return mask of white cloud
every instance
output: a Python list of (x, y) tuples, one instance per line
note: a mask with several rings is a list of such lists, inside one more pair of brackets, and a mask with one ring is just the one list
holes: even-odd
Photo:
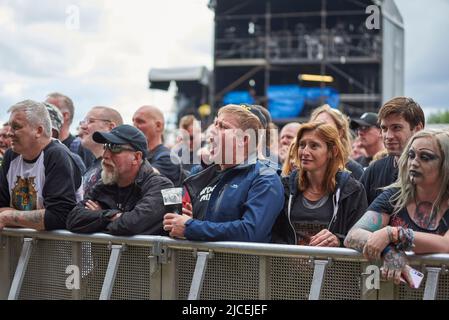
[[(122, 113), (125, 120), (129, 122), (134, 111), (143, 104), (153, 104), (166, 111), (172, 107), (171, 95), (160, 91), (148, 90), (148, 71), (153, 68), (200, 65), (212, 66), (213, 12), (207, 8), (208, 0), (47, 0), (35, 2), (20, 0), (3, 0), (0, 6), (0, 32), (2, 39), (0, 46), (0, 119), (7, 119), (6, 109), (15, 102), (29, 98), (41, 101), (50, 91), (60, 91), (71, 97), (76, 105), (75, 121), (79, 121), (93, 105), (107, 105), (115, 107)], [(449, 8), (449, 2), (441, 0), (433, 0), (428, 2), (436, 5), (424, 4), (422, 0), (396, 0), (404, 18), (406, 29), (406, 94), (416, 98), (423, 106), (447, 107), (449, 65), (446, 61), (449, 54), (449, 45), (445, 39), (449, 24), (446, 16)], [(79, 8), (79, 29), (73, 30), (66, 27), (67, 9), (72, 4)]]
[[(76, 119), (81, 119), (93, 105), (109, 105), (117, 108), (129, 122), (133, 113), (140, 105), (148, 104), (160, 105), (161, 109), (166, 110), (171, 108), (172, 101), (170, 94), (148, 90), (148, 73), (151, 68), (202, 64), (211, 65), (212, 30), (213, 13), (206, 6), (207, 0), (194, 1), (172, 0), (161, 1), (149, 0), (122, 1), (118, 0), (64, 0), (58, 2), (43, 0), (31, 7), (27, 1), (7, 1), (0, 11), (0, 32), (4, 35), (0, 51), (0, 93), (0, 106), (9, 105), (26, 98), (41, 100), (51, 91), (60, 91), (70, 96), (76, 104)], [(79, 29), (75, 30), (66, 27), (66, 20), (72, 12), (66, 11), (71, 4), (79, 8)], [(14, 83), (9, 83), (12, 75), (17, 78)], [(0, 118), (8, 117), (4, 112)]]

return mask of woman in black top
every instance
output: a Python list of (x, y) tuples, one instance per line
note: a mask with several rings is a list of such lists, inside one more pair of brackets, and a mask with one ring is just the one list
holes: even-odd
[[(289, 157), (293, 157), (298, 169), (283, 179), (286, 198), (283, 212), (279, 216), (273, 231), (273, 242), (317, 246), (336, 247), (341, 246), (348, 231), (363, 214), (367, 206), (365, 193), (362, 185), (351, 176), (349, 172), (345, 170), (345, 151), (336, 128), (331, 125), (321, 122), (302, 124), (292, 145), (292, 151)], [(292, 160), (287, 158), (286, 162)]]
[(397, 181), (376, 198), (360, 221), (353, 227), (345, 241), (346, 246), (361, 251), (369, 260), (383, 259), (382, 275), (398, 284), (402, 275), (410, 282), (410, 271), (404, 251), (413, 251), (420, 254), (427, 253), (444, 253), (449, 252), (449, 234), (448, 230), (449, 216), (449, 134), (444, 131), (423, 130), (417, 133), (411, 138), (399, 160), (399, 176)]

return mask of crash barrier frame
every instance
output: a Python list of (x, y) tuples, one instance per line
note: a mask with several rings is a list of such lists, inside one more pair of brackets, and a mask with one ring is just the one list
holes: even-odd
[[(288, 245), (236, 242), (197, 242), (173, 239), (160, 236), (145, 236), (119, 237), (101, 233), (85, 235), (62, 230), (47, 232), (39, 232), (34, 230), (5, 228), (0, 234), (0, 299), (151, 299), (155, 300), (182, 299), (239, 299), (243, 300), (300, 299), (367, 299), (371, 300), (396, 299), (449, 299), (449, 273), (446, 267), (449, 263), (449, 254), (418, 255), (408, 254), (410, 264), (424, 273), (425, 277), (420, 289), (411, 289), (404, 285), (395, 286), (390, 282), (380, 281), (376, 287), (369, 286), (371, 273), (366, 272), (369, 263), (356, 250), (341, 248), (324, 248)], [(75, 281), (76, 272), (67, 272), (67, 266), (77, 266), (80, 270), (78, 287)]]

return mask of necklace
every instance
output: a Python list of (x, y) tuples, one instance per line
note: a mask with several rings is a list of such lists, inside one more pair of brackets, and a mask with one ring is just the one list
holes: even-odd
[(315, 192), (309, 189), (308, 189), (304, 191), (310, 194), (317, 195), (321, 195), (325, 192), (321, 191)]

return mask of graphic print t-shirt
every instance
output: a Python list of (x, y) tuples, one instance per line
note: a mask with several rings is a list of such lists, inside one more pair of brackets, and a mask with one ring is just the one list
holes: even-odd
[(26, 211), (39, 209), (43, 209), (43, 201), (42, 190), (45, 183), (45, 173), (43, 161), (45, 153), (41, 152), (38, 158), (34, 161), (27, 161), (22, 158), (22, 156), (16, 157), (10, 164), (10, 169), (7, 174), (7, 178), (9, 190), (11, 190), (10, 205), (13, 208)]
[(45, 208), (44, 223), (46, 230), (60, 229), (64, 229), (67, 215), (76, 204), (76, 191), (80, 188), (82, 179), (80, 171), (71, 157), (67, 148), (58, 141), (54, 140), (49, 143), (42, 151), (37, 158), (32, 161), (25, 161), (21, 155), (15, 153), (10, 149), (6, 152), (3, 164), (0, 171), (0, 207), (11, 207), (23, 211), (36, 210)]
[(221, 177), (222, 177), (222, 173), (217, 170), (216, 175), (211, 180), (206, 187), (203, 188), (195, 199), (192, 204), (195, 219), (204, 220), (208, 204), (211, 196)]

